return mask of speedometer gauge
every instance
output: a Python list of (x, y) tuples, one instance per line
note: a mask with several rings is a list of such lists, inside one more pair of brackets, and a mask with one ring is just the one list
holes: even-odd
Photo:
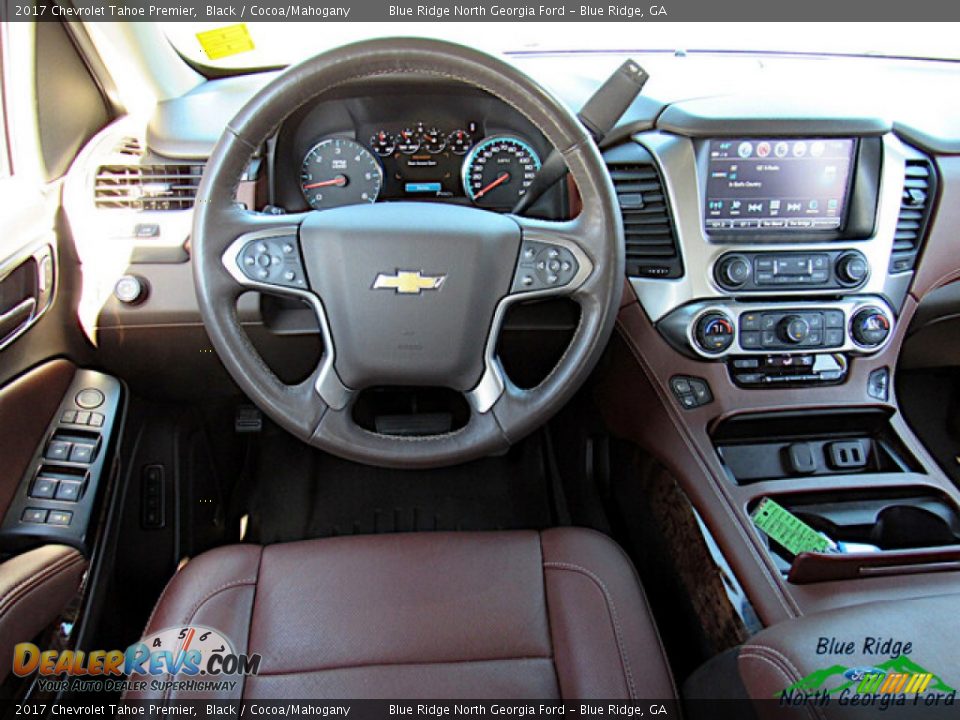
[(539, 157), (530, 145), (516, 137), (506, 136), (494, 136), (479, 143), (470, 151), (464, 162), (462, 172), (464, 189), (469, 198), (478, 206), (493, 208), (511, 208), (526, 193), (541, 165)]
[(301, 169), (301, 188), (307, 202), (315, 209), (324, 209), (352, 204), (373, 203), (378, 197), (383, 181), (383, 171), (377, 159), (364, 147), (355, 141), (345, 138), (327, 138), (314, 145), (304, 158)]

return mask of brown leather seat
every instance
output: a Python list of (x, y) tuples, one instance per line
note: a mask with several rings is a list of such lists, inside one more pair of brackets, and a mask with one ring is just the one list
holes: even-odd
[(240, 683), (231, 696), (247, 698), (672, 698), (677, 694), (635, 570), (622, 550), (606, 536), (588, 530), (564, 528), (541, 532), (437, 533), (345, 537), (266, 546), (240, 545), (221, 548), (197, 557), (175, 576), (159, 600), (146, 632), (192, 624), (216, 628), (233, 641), (236, 651), (261, 654), (260, 672)]

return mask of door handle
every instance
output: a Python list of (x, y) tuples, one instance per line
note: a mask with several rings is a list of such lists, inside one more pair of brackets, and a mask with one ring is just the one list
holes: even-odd
[(31, 297), (23, 300), (7, 311), (0, 314), (0, 346), (6, 343), (8, 339), (29, 325), (34, 316), (37, 304), (36, 298)]
[(11, 259), (0, 268), (0, 350), (22, 334), (40, 318), (51, 304), (53, 297), (53, 287), (55, 275), (53, 250), (49, 245), (43, 244), (31, 251)]

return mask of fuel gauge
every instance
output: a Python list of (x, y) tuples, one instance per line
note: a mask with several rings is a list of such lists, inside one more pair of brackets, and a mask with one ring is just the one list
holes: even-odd
[(388, 156), (392, 154), (396, 148), (396, 144), (392, 135), (384, 130), (380, 130), (373, 135), (370, 140), (370, 146), (379, 156)]

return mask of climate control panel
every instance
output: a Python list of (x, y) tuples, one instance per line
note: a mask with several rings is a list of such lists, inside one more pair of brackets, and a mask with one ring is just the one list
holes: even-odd
[(868, 279), (870, 272), (869, 262), (859, 250), (825, 250), (814, 252), (733, 252), (722, 255), (714, 265), (713, 275), (716, 283), (721, 289), (731, 292), (764, 292), (788, 290), (831, 289), (850, 289), (862, 286)]
[(748, 303), (729, 301), (702, 301), (679, 308), (662, 320), (657, 326), (671, 343), (687, 352), (706, 358), (719, 359), (739, 355), (834, 353), (870, 354), (884, 346), (892, 333), (895, 321), (893, 312), (882, 298), (871, 296), (856, 296), (830, 302), (764, 303)]

